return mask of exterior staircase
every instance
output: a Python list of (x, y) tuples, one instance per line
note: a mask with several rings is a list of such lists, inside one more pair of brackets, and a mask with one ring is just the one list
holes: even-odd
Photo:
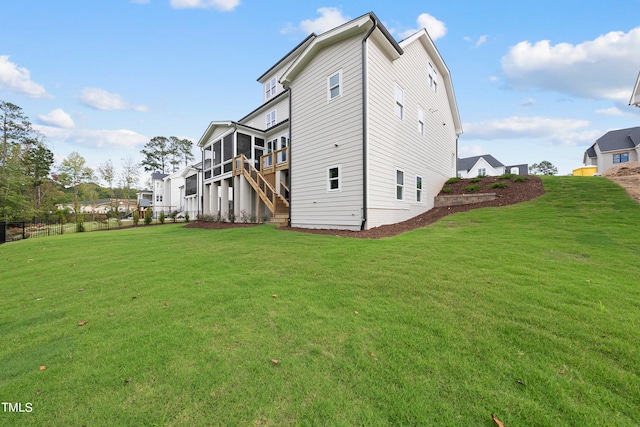
[(288, 224), (289, 214), (289, 203), (281, 194), (277, 193), (273, 187), (243, 154), (235, 157), (233, 163), (233, 175), (243, 175), (254, 190), (272, 214), (271, 222), (281, 226)]

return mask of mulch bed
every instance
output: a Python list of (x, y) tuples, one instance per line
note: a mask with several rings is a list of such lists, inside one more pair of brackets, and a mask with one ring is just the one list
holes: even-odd
[[(473, 193), (496, 193), (496, 200), (472, 204), (433, 208), (425, 213), (400, 223), (385, 225), (362, 231), (333, 230), (325, 229), (313, 229), (289, 227), (279, 227), (280, 230), (358, 238), (378, 239), (395, 235), (431, 224), (448, 215), (459, 212), (465, 212), (477, 208), (506, 206), (523, 202), (534, 199), (544, 194), (542, 180), (535, 176), (528, 176), (528, 180), (521, 182), (513, 182), (509, 180), (500, 180), (496, 177), (484, 177), (480, 182), (471, 183), (469, 179), (462, 179), (458, 183), (445, 185), (453, 190), (445, 195), (470, 194), (463, 189), (472, 184), (480, 185), (480, 190)], [(260, 224), (205, 222), (193, 222), (184, 226), (188, 228), (219, 229), (247, 227), (252, 227)], [(491, 184), (498, 181), (504, 181), (508, 183), (508, 188), (488, 188)]]

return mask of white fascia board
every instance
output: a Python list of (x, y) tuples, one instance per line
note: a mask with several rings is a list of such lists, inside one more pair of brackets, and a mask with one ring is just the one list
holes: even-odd
[(639, 72), (637, 80), (629, 102), (629, 105), (634, 105), (640, 107), (640, 72)]
[(213, 132), (216, 128), (225, 126), (230, 127), (235, 124), (231, 121), (212, 121), (198, 142), (198, 147), (203, 147), (206, 143)]
[(370, 29), (373, 24), (371, 17), (367, 14), (360, 18), (349, 22), (326, 32), (315, 38), (287, 69), (284, 74), (280, 77), (279, 82), (284, 85), (288, 85), (312, 58), (322, 49), (327, 46), (357, 34), (362, 33)]

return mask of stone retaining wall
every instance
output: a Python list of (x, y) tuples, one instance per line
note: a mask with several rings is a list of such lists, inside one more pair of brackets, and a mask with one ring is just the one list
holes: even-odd
[(435, 207), (445, 207), (450, 206), (463, 205), (495, 200), (497, 195), (494, 193), (480, 193), (478, 194), (452, 195), (443, 195), (435, 197)]

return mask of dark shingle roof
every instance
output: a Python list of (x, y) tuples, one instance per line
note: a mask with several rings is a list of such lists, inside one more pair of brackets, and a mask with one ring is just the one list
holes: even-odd
[[(601, 152), (605, 152), (619, 150), (630, 149), (634, 148), (640, 144), (640, 127), (635, 127), (633, 128), (629, 128), (611, 131), (608, 132), (596, 141), (599, 147)], [(587, 155), (590, 157), (595, 157), (595, 151), (593, 152), (593, 156), (588, 152), (592, 147), (587, 151)]]
[(499, 167), (503, 167), (504, 165), (492, 156), (492, 155), (486, 154), (484, 155), (465, 158), (461, 158), (457, 160), (457, 170), (464, 170), (469, 171), (477, 162), (480, 158), (484, 158), (484, 160), (488, 162), (493, 168)]

